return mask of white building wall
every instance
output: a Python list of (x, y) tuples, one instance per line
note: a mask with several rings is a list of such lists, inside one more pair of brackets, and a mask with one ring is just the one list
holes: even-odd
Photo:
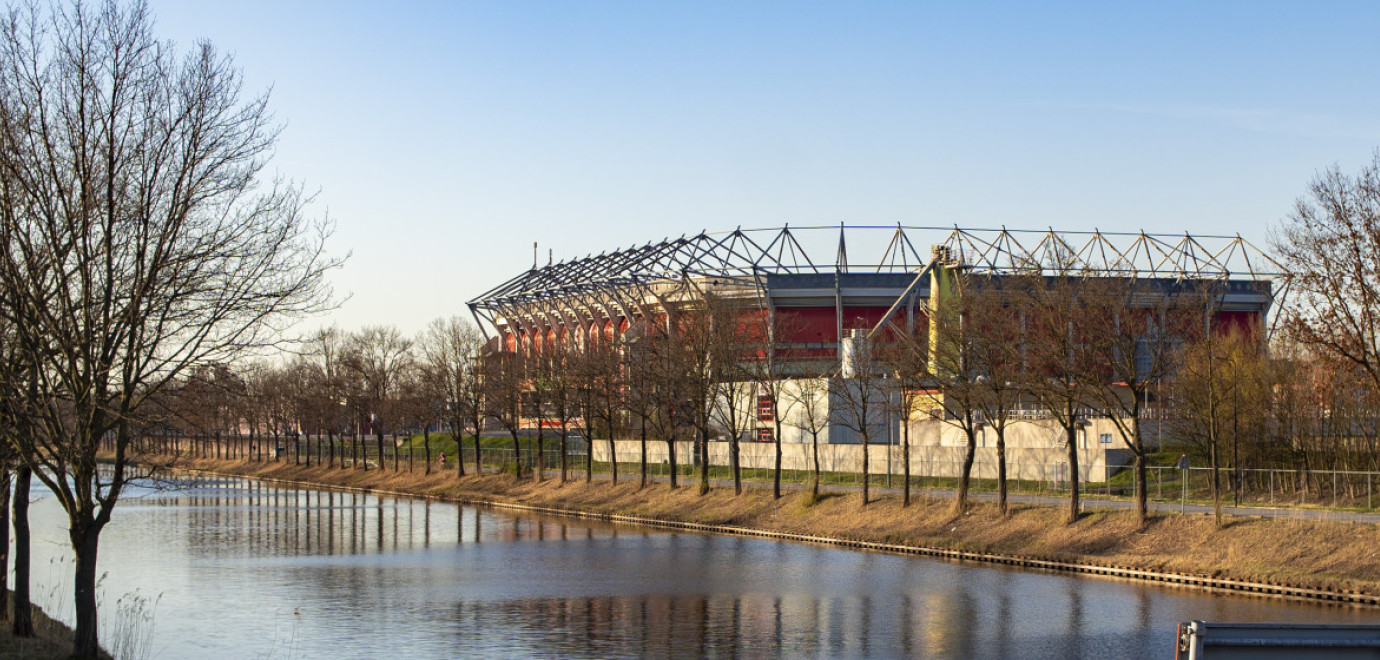
[[(838, 423), (839, 394), (830, 392), (824, 379), (794, 380), (783, 383), (778, 411), (781, 415), (783, 468), (790, 470), (813, 470), (812, 440), (802, 407), (812, 401), (817, 408), (834, 414), (819, 434), (820, 468), (824, 471), (857, 473), (861, 468), (862, 449), (857, 431)], [(1006, 431), (1007, 478), (1023, 480), (1066, 480), (1069, 472), (1064, 430), (1051, 420), (1011, 420)], [(959, 426), (929, 417), (910, 420), (910, 463), (912, 476), (956, 477), (961, 474), (967, 438)], [(1104, 481), (1133, 459), (1112, 419), (1091, 419), (1079, 433), (1077, 443), (1081, 481)], [(874, 405), (873, 428), (869, 449), (869, 470), (875, 474), (904, 474), (903, 425), (879, 397)], [(741, 388), (742, 429), (740, 455), (743, 468), (770, 469), (775, 465), (775, 443), (755, 441), (758, 428), (774, 428), (773, 422), (756, 420), (757, 388)], [(973, 475), (987, 480), (997, 477), (996, 432), (989, 426), (978, 432)], [(636, 463), (640, 460), (639, 441), (622, 439), (616, 443), (619, 462)], [(710, 443), (710, 462), (714, 465), (729, 465), (730, 444), (722, 438)], [(666, 442), (656, 439), (648, 443), (648, 460), (654, 463), (666, 462)], [(692, 441), (677, 442), (677, 462), (685, 466), (694, 462)], [(595, 460), (608, 460), (608, 441), (594, 442)]]

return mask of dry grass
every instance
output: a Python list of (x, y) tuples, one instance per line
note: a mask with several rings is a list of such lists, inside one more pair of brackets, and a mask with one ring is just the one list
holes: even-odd
[[(73, 631), (61, 623), (50, 618), (36, 605), (33, 609), (34, 638), (22, 638), (13, 636), (10, 631), (9, 621), (5, 619), (0, 629), (0, 660), (19, 659), (46, 660), (58, 660), (70, 657), (73, 646)], [(102, 658), (110, 658), (108, 654), (102, 653)]]
[(188, 468), (313, 483), (407, 492), (460, 501), (497, 501), (680, 521), (732, 525), (827, 537), (948, 548), (1285, 584), (1305, 587), (1380, 593), (1380, 532), (1375, 525), (1338, 522), (1234, 518), (1222, 529), (1215, 529), (1211, 516), (1158, 516), (1142, 529), (1131, 512), (1094, 511), (1066, 525), (1062, 507), (1016, 507), (1008, 518), (1001, 517), (993, 504), (978, 503), (962, 516), (954, 517), (950, 500), (916, 501), (904, 508), (897, 497), (883, 497), (862, 509), (859, 494), (830, 494), (815, 502), (806, 491), (793, 492), (774, 503), (768, 490), (749, 490), (739, 498), (723, 487), (701, 498), (693, 484), (673, 490), (660, 482), (638, 490), (635, 475), (615, 486), (600, 478), (592, 483), (518, 480), (510, 475), (456, 478), (454, 474), (395, 473), (390, 470), (359, 471), (237, 461), (191, 461)]

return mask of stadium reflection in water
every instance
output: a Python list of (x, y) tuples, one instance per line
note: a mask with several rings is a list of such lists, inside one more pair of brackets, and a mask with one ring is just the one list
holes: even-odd
[[(1171, 657), (1175, 622), (1192, 619), (1254, 621), (1375, 622), (1380, 613), (1268, 599), (1218, 595), (1133, 583), (1049, 574), (754, 539), (687, 534), (509, 513), (402, 498), (283, 488), (249, 480), (209, 478), (168, 490), (136, 488), (118, 510), (101, 549), (105, 623), (115, 623), (130, 593), (156, 604), (153, 625), (142, 624), (155, 657), (451, 657), (462, 656), (623, 657), (643, 656), (988, 657)], [(61, 514), (50, 496), (35, 503), (35, 592), (62, 615), (70, 601)]]

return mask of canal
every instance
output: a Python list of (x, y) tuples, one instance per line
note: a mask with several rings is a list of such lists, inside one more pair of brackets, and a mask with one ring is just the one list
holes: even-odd
[[(131, 487), (118, 507), (101, 544), (103, 643), (145, 644), (147, 658), (617, 657), (664, 656), (700, 657), (1173, 658), (1173, 626), (1183, 620), (1380, 623), (1380, 611), (1232, 595), (1217, 595), (1166, 586), (966, 564), (765, 540), (656, 530), (498, 511), (412, 499), (294, 488), (235, 478), (182, 481), (177, 488)], [(71, 622), (71, 562), (61, 509), (45, 492), (33, 503), (35, 600), (63, 620)]]

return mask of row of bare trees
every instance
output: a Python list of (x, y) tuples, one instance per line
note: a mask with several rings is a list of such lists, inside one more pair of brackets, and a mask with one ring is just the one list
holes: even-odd
[[(777, 440), (785, 425), (795, 426), (812, 439), (817, 486), (819, 436), (832, 425), (850, 430), (864, 448), (891, 433), (880, 422), (889, 414), (900, 420), (902, 452), (909, 456), (910, 421), (923, 410), (942, 410), (938, 417), (960, 428), (968, 439), (956, 506), (966, 507), (978, 430), (986, 424), (997, 432), (1000, 507), (1006, 511), (1005, 432), (1021, 406), (1038, 406), (1065, 432), (1072, 470), (1078, 469), (1076, 432), (1092, 413), (1115, 418), (1137, 459), (1137, 498), (1145, 514), (1145, 464), (1148, 454), (1140, 427), (1152, 385), (1164, 380), (1187, 338), (1208, 319), (1201, 290), (1146, 293), (1144, 281), (1090, 276), (984, 278), (956, 273), (953, 293), (931, 312), (935, 323), (906, 333), (893, 328), (853, 351), (849, 373), (840, 373), (835, 361), (795, 357), (775, 337), (791, 333), (790, 320), (724, 295), (705, 293), (619, 336), (600, 331), (484, 354), (481, 337), (460, 320), (438, 321), (416, 340), (407, 340), (390, 328), (368, 328), (352, 334), (329, 329), (317, 335), (310, 353), (273, 368), (253, 367), (245, 376), (256, 412), (242, 418), (251, 433), (303, 432), (328, 438), (327, 461), (334, 465), (336, 434), (372, 432), (381, 457), (383, 435), (401, 428), (426, 430), (438, 420), (473, 433), (488, 421), (508, 433), (521, 470), (524, 433), (535, 433), (535, 477), (544, 478), (547, 437), (560, 443), (559, 475), (567, 478), (570, 436), (607, 439), (612, 457), (617, 437), (640, 440), (640, 483), (647, 483), (647, 442), (664, 441), (673, 484), (680, 478), (676, 441), (691, 440), (701, 493), (710, 489), (710, 439), (724, 439), (735, 492), (742, 492), (741, 441), (757, 429), (763, 404)], [(780, 497), (781, 447), (777, 442), (773, 487)], [(904, 499), (910, 503), (909, 460), (905, 461)], [(595, 451), (583, 451), (588, 476)], [(870, 479), (864, 479), (864, 503), (870, 501)], [(612, 480), (619, 479), (617, 461), (611, 461)], [(1076, 491), (1069, 510), (1078, 511)]]
[[(220, 458), (264, 459), (264, 447), (288, 447), (293, 461), (310, 465), (320, 460), (330, 467), (350, 465), (367, 471), (372, 463), (360, 454), (371, 440), (379, 462), (385, 460), (384, 438), (415, 430), (422, 434), (426, 473), (432, 471), (431, 429), (444, 425), (454, 429), (476, 428), (489, 413), (481, 407), (486, 398), (496, 403), (501, 397), (482, 395), (480, 373), (483, 336), (463, 319), (437, 319), (416, 337), (407, 337), (392, 326), (369, 326), (350, 333), (335, 327), (323, 328), (287, 357), (274, 361), (256, 360), (238, 364), (203, 366), (192, 370), (157, 396), (156, 410), (145, 417), (150, 429), (178, 450)], [(497, 394), (498, 380), (487, 383)], [(401, 453), (393, 451), (395, 470)], [(520, 391), (523, 383), (515, 383), (511, 391)], [(464, 475), (462, 462), (456, 468)]]

